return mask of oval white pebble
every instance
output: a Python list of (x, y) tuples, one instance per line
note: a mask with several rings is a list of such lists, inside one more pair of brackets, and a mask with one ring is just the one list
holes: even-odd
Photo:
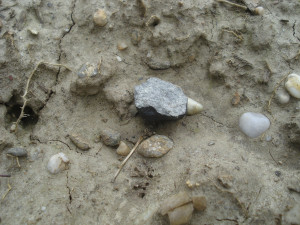
[(55, 155), (54, 155), (50, 158), (48, 163), (47, 168), (50, 173), (55, 174), (59, 173), (61, 171), (65, 170), (67, 167), (68, 162), (69, 164), (69, 159), (67, 157), (64, 153), (59, 153)]
[(290, 95), (285, 91), (283, 90), (279, 90), (277, 93), (277, 98), (279, 103), (283, 104), (287, 104), (288, 103), (290, 99)]
[(289, 75), (288, 78), (287, 83), (286, 81), (285, 86), (287, 90), (292, 96), (296, 98), (300, 98), (300, 76), (294, 73), (293, 73)]
[(258, 113), (250, 112), (245, 112), (240, 118), (239, 122), (239, 126), (243, 133), (252, 138), (254, 138), (258, 137), (266, 131), (270, 126), (270, 122), (268, 118), (262, 114)]

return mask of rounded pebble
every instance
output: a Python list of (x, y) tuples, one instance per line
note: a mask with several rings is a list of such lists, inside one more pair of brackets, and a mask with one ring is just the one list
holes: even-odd
[(207, 202), (205, 196), (195, 196), (191, 199), (193, 200), (193, 205), (196, 210), (200, 211), (204, 211), (207, 207)]
[(283, 90), (279, 90), (277, 93), (277, 98), (279, 103), (283, 104), (287, 104), (288, 103), (290, 99), (290, 95), (285, 91)]
[(179, 225), (188, 224), (190, 221), (192, 217), (193, 209), (194, 211), (193, 204), (191, 203), (187, 203), (189, 204), (184, 205), (173, 210), (168, 212), (169, 222), (170, 220), (170, 225)]
[(94, 13), (93, 18), (95, 24), (102, 27), (106, 25), (107, 23), (107, 16), (105, 11), (101, 9), (99, 9)]
[(105, 145), (115, 147), (113, 146), (118, 146), (120, 142), (121, 137), (120, 133), (111, 129), (104, 129), (100, 134), (100, 138)]
[(289, 75), (288, 78), (287, 83), (286, 81), (285, 86), (287, 90), (292, 96), (296, 98), (300, 98), (300, 76), (294, 73), (293, 73)]
[(118, 42), (117, 47), (119, 51), (122, 51), (127, 49), (128, 47), (128, 45), (124, 42)]
[(270, 122), (268, 118), (262, 114), (258, 113), (250, 112), (246, 112), (248, 113), (244, 113), (240, 118), (239, 122), (239, 126), (242, 132), (248, 136), (252, 138), (254, 138), (258, 137), (266, 131), (270, 126)]
[(157, 158), (161, 157), (167, 153), (172, 149), (174, 144), (172, 140), (171, 141), (168, 137), (161, 135), (155, 135), (147, 139), (141, 143), (138, 149), (139, 154), (140, 154), (145, 157), (150, 157)]
[(18, 157), (25, 157), (27, 156), (27, 152), (24, 148), (20, 148), (16, 147), (18, 148), (12, 148), (8, 149), (7, 154), (8, 154)]
[(139, 43), (142, 39), (142, 35), (140, 31), (135, 30), (135, 31), (132, 32), (131, 37), (131, 41), (133, 45), (138, 45)]
[(47, 168), (50, 173), (55, 174), (56, 174), (68, 168), (68, 166), (69, 160), (65, 154), (61, 152), (61, 153), (56, 154), (51, 157), (48, 162)]
[(130, 153), (130, 149), (125, 142), (121, 141), (119, 147), (118, 147), (116, 152), (118, 152), (116, 153), (122, 156), (126, 156)]
[(264, 13), (264, 8), (260, 6), (258, 8), (257, 6), (254, 10), (254, 13), (257, 15), (263, 15)]
[(89, 150), (90, 148), (90, 147), (86, 140), (83, 139), (83, 138), (76, 134), (70, 134), (69, 137), (70, 139), (79, 149), (84, 150)]

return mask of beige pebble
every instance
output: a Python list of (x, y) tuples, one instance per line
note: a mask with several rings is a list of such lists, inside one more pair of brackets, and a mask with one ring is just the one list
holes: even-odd
[(83, 139), (83, 138), (76, 134), (70, 134), (69, 137), (72, 142), (80, 149), (82, 150), (86, 150), (90, 149), (90, 147), (86, 140)]
[(128, 45), (124, 42), (118, 42), (117, 47), (119, 51), (122, 51), (128, 48)]
[(125, 142), (121, 141), (120, 140), (120, 144), (116, 151), (117, 153), (118, 154), (122, 156), (126, 156), (130, 153), (130, 149)]
[(165, 215), (169, 211), (186, 204), (192, 201), (189, 195), (185, 192), (180, 192), (176, 194), (172, 196), (171, 196), (162, 202), (160, 209), (160, 213), (163, 215)]
[(184, 205), (173, 210), (168, 212), (169, 222), (170, 220), (170, 225), (181, 225), (189, 223), (189, 222), (191, 219), (194, 208), (192, 203), (190, 203), (185, 205)]
[(200, 211), (204, 211), (207, 207), (207, 202), (205, 196), (195, 196), (191, 199), (193, 200), (193, 205), (196, 210)]
[(172, 149), (174, 145), (173, 141), (168, 138), (168, 137), (161, 135), (153, 135), (153, 136), (147, 139), (141, 143), (137, 151), (139, 151), (137, 152), (145, 157), (150, 157), (157, 158), (161, 157), (166, 154)]
[(107, 23), (107, 16), (105, 11), (101, 9), (99, 9), (94, 13), (93, 18), (95, 24), (102, 27), (106, 25)]

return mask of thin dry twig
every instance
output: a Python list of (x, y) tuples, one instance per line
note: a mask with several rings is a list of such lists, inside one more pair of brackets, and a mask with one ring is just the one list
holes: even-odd
[(239, 40), (243, 41), (243, 36), (236, 33), (236, 32), (229, 30), (223, 29), (222, 31), (233, 34), (233, 35), (239, 39)]
[(0, 177), (11, 177), (11, 175), (7, 174), (0, 174)]
[(271, 157), (278, 166), (280, 164), (276, 161), (271, 153), (271, 149), (269, 149), (269, 153)]
[(37, 64), (33, 70), (28, 78), (25, 88), (23, 96), (20, 97), (23, 99), (23, 104), (21, 108), (21, 112), (19, 117), (18, 118), (16, 122), (14, 122), (10, 129), (11, 132), (16, 132), (19, 124), (21, 121), (25, 116), (24, 111), (28, 101), (28, 99), (26, 98), (29, 91), (29, 88), (30, 82), (32, 78), (39, 66), (43, 64), (45, 65), (49, 65), (54, 66), (63, 67), (67, 69), (72, 72), (73, 72), (73, 70), (67, 66), (66, 66), (62, 64), (58, 64), (46, 62), (41, 61), (37, 63)]
[(9, 182), (9, 180), (7, 186), (8, 186), (8, 190), (6, 192), (2, 197), (2, 200), (4, 200), (4, 198), (5, 198), (12, 188)]
[(245, 6), (234, 3), (226, 0), (216, 0), (221, 3), (225, 3), (236, 7), (240, 8), (244, 10), (245, 10), (249, 9)]
[(138, 140), (136, 144), (128, 155), (123, 161), (121, 164), (119, 169), (115, 175), (112, 181), (114, 183), (117, 177), (126, 163), (135, 151), (144, 138), (143, 137), (142, 135)]
[(10, 155), (12, 154), (7, 154), (7, 156), (11, 157), (16, 159), (17, 164), (19, 168), (21, 168), (18, 157), (16, 156)]
[(289, 73), (288, 73), (278, 82), (273, 90), (272, 94), (269, 99), (267, 109), (268, 112), (273, 116), (270, 108), (272, 101), (272, 100), (274, 97), (277, 91), (277, 90), (282, 82), (285, 80), (290, 73), (290, 70)]

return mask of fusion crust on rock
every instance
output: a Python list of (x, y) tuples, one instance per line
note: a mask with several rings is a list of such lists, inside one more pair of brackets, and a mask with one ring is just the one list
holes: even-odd
[[(191, 100), (185, 95), (180, 87), (169, 82), (167, 82), (157, 78), (149, 78), (147, 81), (135, 87), (135, 105), (142, 117), (148, 120), (176, 120), (182, 118), (186, 114), (190, 115), (195, 114), (200, 112), (203, 108), (201, 104), (195, 101)], [(195, 105), (191, 106), (192, 107), (187, 106), (191, 102)], [(193, 109), (190, 113), (188, 109)]]

